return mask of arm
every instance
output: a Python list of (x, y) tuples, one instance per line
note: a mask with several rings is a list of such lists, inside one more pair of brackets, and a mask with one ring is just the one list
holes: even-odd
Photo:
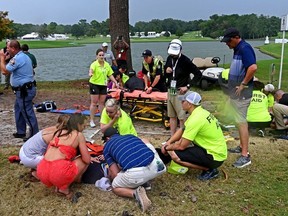
[(119, 88), (119, 85), (117, 81), (113, 75), (111, 75), (110, 74), (109, 79), (115, 84), (116, 88)]
[(88, 72), (89, 77), (93, 76), (94, 71), (91, 69), (89, 69), (89, 74)]
[(239, 87), (237, 88), (235, 93), (238, 97), (240, 95), (243, 89), (247, 87), (247, 85), (252, 78), (253, 80), (254, 74), (255, 74), (257, 70), (257, 65), (255, 64), (253, 64), (248, 67), (248, 68), (245, 76)]
[(10, 73), (6, 68), (5, 58), (6, 58), (5, 54), (3, 49), (1, 49), (0, 54), (0, 63), (1, 61), (0, 65), (1, 63), (0, 68), (1, 70), (3, 75), (6, 75)]
[(169, 147), (167, 146), (174, 145), (175, 142), (180, 141), (183, 133), (183, 129), (181, 128), (179, 129), (178, 129), (174, 135), (167, 141), (165, 145), (162, 146), (161, 150), (163, 154), (165, 154), (168, 152), (164, 149), (167, 148)]
[[(112, 127), (113, 127), (114, 124), (118, 119), (121, 115), (121, 111), (119, 109), (115, 115), (114, 115), (113, 119), (111, 119), (108, 123), (104, 122), (107, 124), (102, 123), (103, 120), (102, 119), (103, 117), (105, 114), (101, 114), (103, 115), (102, 117), (101, 115), (100, 126), (101, 132), (103, 133), (105, 132), (107, 128)], [(105, 112), (105, 110), (101, 111), (104, 112)]]
[(81, 156), (82, 161), (86, 164), (89, 164), (91, 161), (91, 157), (89, 153), (86, 145), (86, 141), (84, 135), (81, 133), (79, 133), (78, 136), (79, 148)]
[(160, 79), (160, 75), (157, 75), (154, 80), (152, 84), (150, 86), (146, 91), (147, 94), (148, 92), (148, 94), (152, 92), (154, 87), (156, 86)]
[(112, 182), (113, 180), (117, 175), (120, 171), (121, 171), (116, 163), (114, 163), (110, 165), (109, 168), (109, 177)]

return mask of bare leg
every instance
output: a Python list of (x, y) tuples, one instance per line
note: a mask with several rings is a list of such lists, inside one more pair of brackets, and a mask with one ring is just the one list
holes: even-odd
[(84, 172), (85, 172), (88, 167), (88, 165), (83, 162), (81, 158), (78, 158), (74, 160), (74, 162), (76, 165), (78, 169), (78, 173), (75, 178), (74, 181), (75, 182), (80, 183), (81, 181), (82, 176)]
[(240, 145), (242, 149), (242, 155), (244, 156), (248, 156), (248, 149), (249, 137), (248, 124), (246, 123), (241, 123), (238, 125), (238, 129), (240, 138)]
[(115, 194), (119, 196), (124, 197), (134, 198), (133, 193), (134, 193), (134, 189), (128, 188), (113, 188), (112, 190)]
[(91, 100), (90, 109), (90, 121), (94, 121), (94, 116), (97, 108), (97, 104), (99, 100), (99, 95), (90, 95)]
[(177, 128), (177, 117), (170, 117), (170, 121), (169, 119), (170, 123), (170, 134), (172, 137), (175, 133)]
[(99, 100), (99, 110), (100, 114), (101, 114), (105, 104), (106, 96), (107, 95), (100, 95)]

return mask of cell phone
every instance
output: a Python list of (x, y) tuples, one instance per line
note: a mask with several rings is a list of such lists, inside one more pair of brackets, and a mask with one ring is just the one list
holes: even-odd
[(122, 40), (123, 36), (121, 34), (119, 37), (118, 35), (118, 40)]

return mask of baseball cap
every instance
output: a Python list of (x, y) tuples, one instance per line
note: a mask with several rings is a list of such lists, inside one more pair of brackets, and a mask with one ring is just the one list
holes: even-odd
[(201, 99), (201, 97), (197, 92), (189, 91), (187, 92), (183, 95), (178, 96), (178, 98), (180, 101), (184, 101), (185, 100), (192, 104), (197, 105), (197, 106), (201, 104), (202, 97)]
[(228, 42), (232, 39), (231, 38), (238, 36), (240, 37), (240, 32), (235, 28), (229, 28), (225, 31), (224, 36), (221, 40), (221, 42)]
[(112, 127), (110, 127), (106, 129), (103, 135), (103, 139), (108, 138), (106, 137), (110, 137), (116, 134), (119, 134), (118, 130)]
[(102, 47), (108, 47), (108, 43), (104, 42), (103, 44), (102, 42)]
[(267, 92), (273, 92), (275, 88), (273, 85), (274, 84), (267, 84), (266, 86), (265, 84), (264, 90)]
[(151, 51), (147, 49), (148, 50), (144, 50), (142, 53), (142, 57), (151, 56), (152, 56), (152, 52)]
[(168, 54), (171, 55), (179, 55), (180, 52), (182, 47), (182, 42), (178, 39), (173, 39), (170, 43), (168, 49)]

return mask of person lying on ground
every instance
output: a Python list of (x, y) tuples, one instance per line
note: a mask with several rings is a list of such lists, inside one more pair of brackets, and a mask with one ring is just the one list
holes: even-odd
[(220, 167), (227, 158), (227, 148), (223, 133), (217, 119), (209, 112), (201, 107), (201, 96), (196, 92), (188, 91), (186, 94), (178, 97), (181, 101), (183, 110), (188, 112), (190, 115), (184, 124), (184, 128), (178, 129), (174, 135), (163, 145), (161, 150), (157, 149), (160, 156), (166, 164), (172, 160), (177, 163), (188, 168), (199, 169), (203, 171), (197, 179), (204, 180), (209, 180), (218, 176), (219, 172), (216, 168)]
[[(43, 184), (44, 184), (48, 187), (55, 186), (56, 188), (56, 192), (63, 194), (69, 199), (73, 198), (73, 194), (70, 188), (71, 183), (76, 182), (81, 182), (81, 178), (86, 169), (91, 161), (95, 161), (95, 159), (91, 157), (86, 146), (86, 141), (84, 136), (82, 132), (84, 130), (86, 123), (86, 117), (81, 114), (75, 114), (70, 117), (67, 123), (66, 127), (58, 129), (54, 134), (53, 139), (49, 144), (48, 148), (43, 160), (38, 164), (37, 169), (37, 176)], [(79, 151), (80, 155), (76, 157), (76, 156)]]
[(104, 156), (109, 168), (109, 177), (112, 183), (112, 192), (119, 196), (133, 198), (138, 202), (143, 212), (147, 211), (151, 204), (151, 202), (147, 196), (145, 189), (141, 186), (147, 182), (166, 172), (166, 168), (155, 149), (150, 143), (145, 143), (140, 139), (133, 135), (127, 135), (121, 136), (115, 128), (107, 128), (104, 134), (106, 137), (110, 136), (104, 146)]
[(125, 111), (120, 108), (120, 104), (119, 103), (116, 99), (112, 98), (111, 98), (106, 101), (105, 106), (101, 114), (100, 125), (100, 127), (103, 134), (107, 128), (112, 127), (116, 128), (119, 131), (120, 135), (132, 134), (133, 135), (137, 136), (137, 133), (133, 125), (132, 121), (130, 117)]
[(44, 129), (40, 131), (25, 142), (21, 148), (19, 152), (19, 156), (22, 164), (26, 167), (31, 168), (31, 173), (35, 178), (36, 176), (36, 168), (37, 166), (43, 158), (49, 143), (53, 138), (55, 132), (60, 129), (65, 128), (70, 117), (69, 115), (60, 115), (58, 118), (57, 123), (55, 126), (49, 127)]

